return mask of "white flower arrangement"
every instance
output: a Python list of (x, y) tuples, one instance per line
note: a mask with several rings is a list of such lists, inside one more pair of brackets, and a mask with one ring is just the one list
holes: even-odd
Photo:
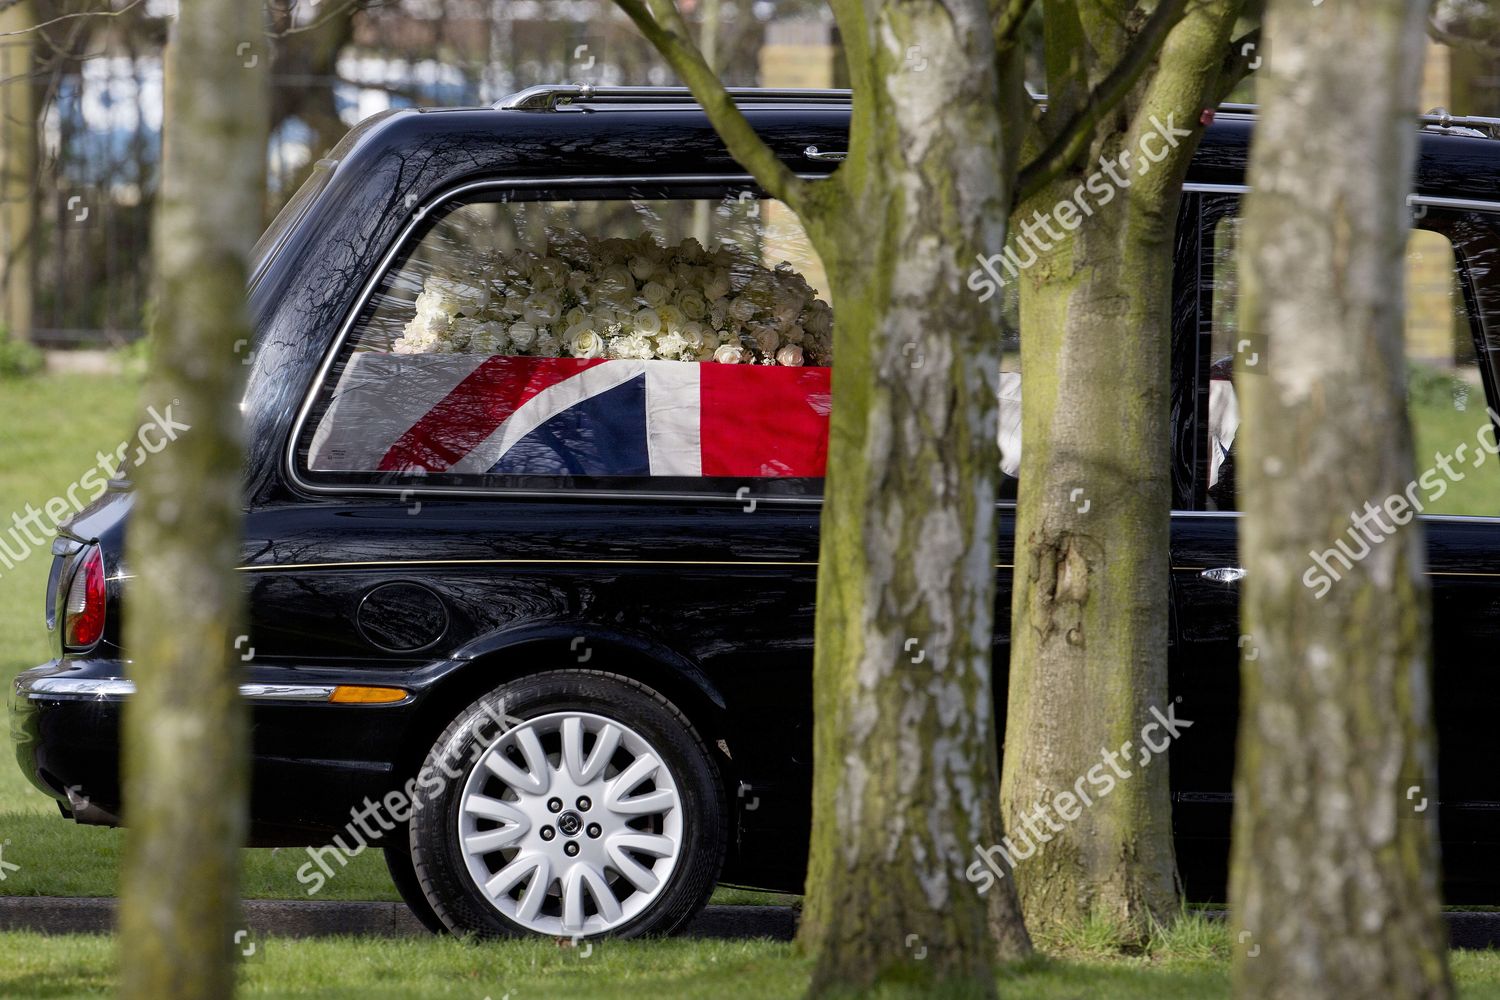
[(742, 251), (723, 248), (709, 252), (693, 237), (666, 249), (647, 234), (635, 239), (571, 237), (550, 242), (544, 255), (522, 249), (501, 255), (468, 278), (429, 276), (415, 302), (415, 314), (390, 349), (399, 354), (514, 354), (530, 356), (693, 361), (799, 366), (831, 364), (832, 310), (795, 270), (784, 263), (770, 270)]

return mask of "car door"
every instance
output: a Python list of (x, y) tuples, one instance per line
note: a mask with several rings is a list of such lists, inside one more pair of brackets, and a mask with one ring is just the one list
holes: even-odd
[[(1496, 215), (1484, 209), (1420, 206), (1408, 249), (1406, 337), (1409, 412), (1416, 445), (1416, 493), (1422, 500), (1433, 611), (1433, 699), (1438, 741), (1438, 788), (1407, 789), (1412, 811), (1437, 808), (1443, 844), (1446, 895), (1450, 903), (1489, 901), (1500, 887), (1490, 858), (1500, 836), (1500, 777), (1486, 764), (1500, 744), (1489, 716), (1500, 689), (1500, 665), (1493, 654), (1500, 631), (1500, 462), (1494, 454), (1495, 430), (1486, 407), (1497, 407), (1491, 338), (1497, 328)], [(1250, 670), (1258, 654), (1253, 637), (1240, 631), (1238, 609), (1243, 568), (1238, 552), (1234, 440), (1239, 420), (1233, 385), (1270, 361), (1264, 344), (1238, 336), (1236, 322), (1238, 195), (1203, 196), (1199, 233), (1199, 281), (1196, 350), (1198, 410), (1192, 445), (1195, 484), (1189, 508), (1174, 513), (1172, 561), (1178, 616), (1178, 645), (1172, 666), (1173, 690), (1213, 724), (1194, 728), (1198, 743), (1173, 756), (1174, 817), (1187, 885), (1221, 889), (1227, 869), (1241, 656)], [(1359, 548), (1330, 537), (1328, 550), (1309, 554), (1309, 575), (1335, 587)]]

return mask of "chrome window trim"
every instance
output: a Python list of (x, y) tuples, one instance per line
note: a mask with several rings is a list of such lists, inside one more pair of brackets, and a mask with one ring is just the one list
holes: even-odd
[[(749, 174), (697, 174), (650, 176), (591, 176), (556, 178), (494, 179), (468, 182), (444, 189), (421, 204), (382, 258), (341, 323), (339, 332), (327, 349), (294, 420), (283, 456), (285, 473), (294, 489), (320, 496), (379, 495), (542, 498), (578, 502), (593, 500), (645, 500), (741, 503), (751, 498), (761, 504), (822, 505), (822, 497), (774, 497), (633, 491), (534, 490), (523, 489), (428, 486), (320, 485), (307, 482), (299, 473), (296, 453), (307, 419), (319, 393), (361, 313), (418, 226), (433, 208), (453, 199), (484, 190), (543, 190), (556, 187), (625, 186), (636, 184), (700, 184), (760, 186)], [(798, 173), (799, 179), (816, 180), (829, 176), (822, 173)]]
[[(1414, 193), (1407, 196), (1407, 206), (1425, 205), (1430, 207), (1487, 212), (1500, 212), (1500, 201), (1489, 201), (1477, 199), (1450, 198)], [(1183, 185), (1183, 193), (1218, 194), (1237, 194), (1241, 195), (1250, 193), (1250, 186), (1243, 184), (1217, 184), (1188, 182)]]
[[(1492, 524), (1500, 522), (1500, 515), (1479, 515), (1435, 514), (1419, 513), (1416, 518), (1424, 522), (1430, 521), (1452, 523)], [(1244, 511), (1202, 511), (1175, 509), (1171, 511), (1171, 518), (1193, 517), (1198, 518), (1240, 518)]]

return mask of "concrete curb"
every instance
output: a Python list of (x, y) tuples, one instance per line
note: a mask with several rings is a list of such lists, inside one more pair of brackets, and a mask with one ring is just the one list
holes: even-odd
[[(400, 902), (367, 901), (245, 900), (243, 904), (248, 929), (253, 936), (303, 938), (343, 935), (386, 937), (425, 936), (429, 934)], [(115, 898), (85, 898), (14, 896), (0, 898), (0, 930), (37, 932), (47, 934), (109, 933), (114, 930)], [(796, 931), (797, 913), (789, 906), (709, 906), (691, 924), (685, 935), (703, 938), (767, 938), (790, 941)]]

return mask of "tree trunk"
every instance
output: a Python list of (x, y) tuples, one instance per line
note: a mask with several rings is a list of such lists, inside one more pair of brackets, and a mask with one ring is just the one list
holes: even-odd
[(1262, 113), (1253, 150), (1243, 233), (1241, 336), (1266, 336), (1268, 368), (1258, 377), (1241, 377), (1241, 549), (1247, 570), (1241, 621), (1259, 654), (1242, 663), (1243, 697), (1237, 766), (1231, 894), (1236, 938), (1235, 993), (1249, 998), (1437, 997), (1451, 995), (1438, 904), (1433, 810), (1417, 813), (1411, 790), (1437, 802), (1430, 710), (1429, 609), (1422, 530), (1406, 505), (1364, 559), (1324, 588), (1310, 556), (1333, 547), (1368, 504), (1392, 506), (1416, 479), (1405, 402), (1403, 262), (1417, 127), (1413, 120), (1424, 45), (1425, 4), (1369, 0), (1313, 7), (1298, 0), (1273, 0), (1268, 18)]
[(821, 537), (814, 678), (814, 810), (807, 898), (799, 940), (816, 958), (813, 995), (915, 977), (992, 994), (994, 957), (1014, 958), (1030, 949), (1007, 881), (981, 895), (965, 875), (977, 848), (999, 837), (991, 653), (995, 587), (999, 338), (999, 301), (980, 302), (966, 282), (976, 254), (1002, 241), (1009, 192), (988, 11), (984, 2), (883, 4), (869, 26), (840, 22), (846, 40), (867, 30), (870, 63), (860, 64), (860, 42), (851, 42), (856, 98), (849, 159), (836, 176), (848, 199), (839, 212), (804, 217), (830, 275), (836, 316), (832, 427)]
[(154, 241), (156, 291), (155, 350), (144, 402), (180, 426), (175, 440), (139, 461), (129, 541), (126, 643), (138, 692), (126, 708), (124, 729), (125, 815), (130, 828), (122, 873), (120, 921), (121, 995), (128, 998), (225, 998), (233, 993), (238, 913), (238, 863), (246, 825), (246, 721), (237, 690), (242, 658), (235, 653), (244, 597), (234, 569), (239, 560), (241, 501), (240, 376), (233, 345), (250, 335), (243, 295), (249, 252), (260, 226), (264, 184), (268, 63), (258, 5), (227, 0), (182, 3), (167, 50), (164, 160)]
[(32, 263), (35, 257), (36, 141), (36, 113), (32, 93), (32, 28), (36, 22), (31, 0), (22, 0), (0, 11), (0, 337), (7, 335), (29, 341), (32, 331)]
[[(1167, 633), (1169, 592), (1171, 296), (1174, 234), (1182, 179), (1198, 140), (1201, 108), (1215, 104), (1239, 2), (1219, 1), (1195, 7), (1168, 35), (1157, 64), (1098, 132), (1086, 158), (1028, 199), (1012, 216), (1011, 257), (994, 265), (998, 275), (1020, 286), (1023, 421), (1002, 806), (1023, 912), (1031, 929), (1076, 926), (1093, 917), (1113, 923), (1126, 943), (1141, 943), (1155, 922), (1168, 923), (1180, 907), (1172, 834), (1167, 759), (1143, 745), (1142, 732), (1157, 719), (1152, 710), (1191, 721), (1191, 706), (1170, 704), (1167, 687)], [(1049, 27), (1052, 104), (1047, 116), (1065, 118), (1089, 88), (1054, 78), (1085, 38), (1108, 58), (1101, 75), (1124, 60), (1135, 41), (1114, 19)]]
[(878, 983), (939, 982), (959, 995), (992, 996), (994, 960), (1018, 958), (1031, 950), (1009, 880), (987, 879), (973, 852), (1000, 840), (991, 663), (999, 469), (998, 445), (999, 298), (977, 296), (970, 280), (975, 257), (1003, 240), (1019, 141), (1001, 122), (1020, 120), (1022, 54), (985, 0), (833, 1), (854, 93), (847, 159), (828, 180), (800, 180), (753, 131), (691, 41), (690, 30), (669, 0), (616, 0), (689, 85), (737, 160), (799, 215), (829, 275), (836, 318), (829, 457), (822, 518), (816, 621), (813, 828), (800, 944), (815, 957), (811, 995), (866, 991)]

